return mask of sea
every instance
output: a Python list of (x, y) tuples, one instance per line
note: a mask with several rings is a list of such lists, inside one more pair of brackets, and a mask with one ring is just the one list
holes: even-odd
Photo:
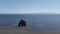
[(18, 27), (18, 24), (21, 19), (22, 19), (26, 21), (26, 26), (30, 31), (43, 32), (60, 32), (60, 15), (58, 14), (0, 14), (0, 28), (4, 28), (13, 27)]

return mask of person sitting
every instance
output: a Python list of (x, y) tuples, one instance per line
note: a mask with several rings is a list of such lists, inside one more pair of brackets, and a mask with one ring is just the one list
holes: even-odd
[(21, 21), (19, 21), (18, 27), (26, 27), (26, 20), (25, 22), (22, 18)]

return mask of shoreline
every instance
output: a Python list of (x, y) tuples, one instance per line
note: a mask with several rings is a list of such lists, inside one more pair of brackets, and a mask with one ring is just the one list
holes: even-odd
[(23, 28), (2, 28), (4, 29), (0, 28), (0, 34), (60, 34), (60, 32), (36, 32), (28, 31), (28, 28), (27, 30), (24, 26)]

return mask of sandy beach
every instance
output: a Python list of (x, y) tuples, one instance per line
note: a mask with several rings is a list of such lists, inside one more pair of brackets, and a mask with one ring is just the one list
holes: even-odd
[(0, 28), (0, 34), (60, 34), (60, 32), (32, 32), (25, 28)]

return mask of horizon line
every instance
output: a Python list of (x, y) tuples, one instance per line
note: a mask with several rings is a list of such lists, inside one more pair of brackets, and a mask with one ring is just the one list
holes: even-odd
[(60, 14), (60, 12), (0, 12), (0, 14)]

